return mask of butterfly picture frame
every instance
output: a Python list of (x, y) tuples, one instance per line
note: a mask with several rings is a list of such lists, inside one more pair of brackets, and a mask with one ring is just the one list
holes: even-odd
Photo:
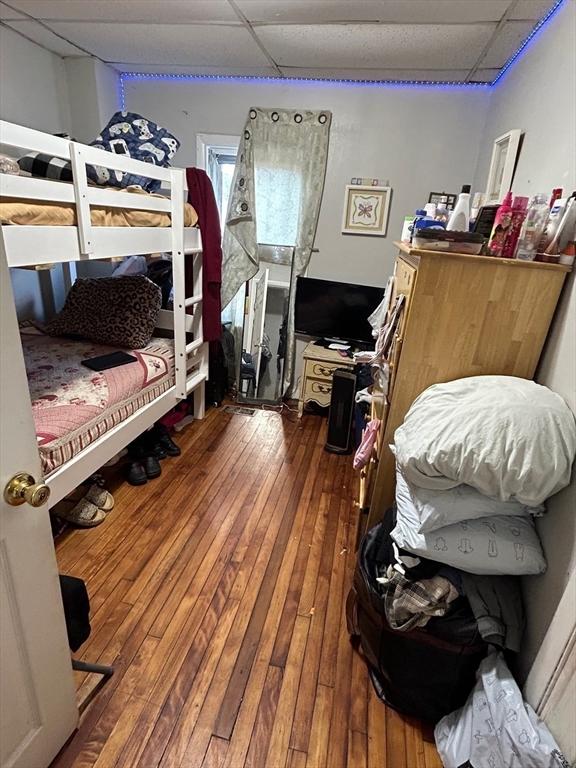
[(370, 186), (350, 184), (346, 186), (342, 226), (342, 233), (379, 236), (385, 236), (387, 229), (391, 190), (389, 186)]

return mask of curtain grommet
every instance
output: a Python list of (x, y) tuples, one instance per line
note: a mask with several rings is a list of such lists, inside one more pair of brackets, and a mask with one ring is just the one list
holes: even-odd
[(271, 113), (271, 118), (273, 122), (277, 122), (279, 120), (279, 116), (278, 112), (275, 112)]
[(240, 178), (238, 183), (240, 187), (243, 187), (245, 183), (245, 179), (243, 177), (241, 178)]
[(251, 119), (255, 119), (257, 117), (257, 113), (256, 110), (252, 109), (251, 109), (249, 113), (249, 115)]
[(251, 131), (245, 130), (244, 134), (244, 138), (245, 140), (249, 140), (251, 135), (250, 132)]
[(245, 202), (241, 204), (240, 208), (242, 212), (247, 212), (249, 207), (247, 203), (246, 204)]
[(301, 114), (300, 113), (296, 113), (294, 117), (294, 121), (298, 124), (299, 124), (302, 122), (303, 118)]
[(327, 121), (327, 115), (326, 115), (323, 113), (319, 115), (318, 120), (320, 124), (324, 125)]

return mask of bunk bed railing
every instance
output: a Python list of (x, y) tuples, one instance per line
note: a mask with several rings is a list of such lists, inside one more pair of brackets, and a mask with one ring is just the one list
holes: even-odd
[(170, 183), (172, 169), (154, 165), (100, 149), (64, 138), (55, 136), (6, 121), (0, 121), (0, 143), (5, 147), (21, 151), (46, 153), (72, 162), (72, 146), (76, 145), (83, 149), (83, 160), (90, 164), (127, 172)]
[[(0, 146), (19, 152), (39, 152), (71, 161), (72, 183), (29, 177), (5, 175), (0, 176), (0, 194), (8, 197), (75, 204), (77, 226), (37, 226), (5, 225), (1, 227), (9, 267), (31, 266), (87, 260), (123, 257), (138, 254), (172, 252), (174, 303), (173, 311), (163, 309), (158, 326), (173, 331), (175, 358), (175, 399), (183, 399), (208, 377), (207, 352), (202, 333), (202, 266), (201, 239), (198, 229), (188, 227), (185, 234), (183, 205), (187, 195), (184, 170), (176, 168), (163, 168), (4, 121), (0, 121)], [(88, 184), (87, 165), (94, 165), (159, 180), (169, 197), (152, 196), (114, 189), (102, 188)], [(170, 227), (96, 227), (91, 224), (91, 205), (147, 211), (161, 211), (171, 214)], [(185, 275), (185, 258), (193, 259), (193, 295), (186, 298)], [(197, 417), (203, 417), (204, 401), (201, 397)], [(186, 313), (193, 306), (193, 314)], [(192, 342), (186, 341), (192, 333)]]
[[(118, 233), (119, 227), (93, 227), (90, 212), (91, 205), (132, 210), (173, 213), (175, 200), (182, 205), (185, 200), (185, 179), (183, 170), (157, 166), (11, 123), (0, 120), (0, 147), (19, 153), (36, 152), (58, 157), (71, 163), (72, 183), (22, 176), (3, 175), (0, 179), (2, 196), (27, 200), (36, 200), (74, 204), (77, 212), (76, 235), (78, 239), (77, 255), (62, 258), (52, 246), (51, 229), (55, 229), (55, 237), (60, 238), (60, 227), (45, 227), (44, 232), (47, 238), (44, 256), (37, 261), (30, 249), (35, 236), (33, 228), (28, 226), (7, 229), (5, 235), (9, 242), (7, 250), (10, 266), (57, 263), (63, 261), (118, 257), (144, 252), (144, 242), (150, 237), (150, 252), (171, 250), (170, 228), (131, 227), (128, 232)], [(87, 178), (87, 165), (99, 166), (115, 171), (127, 172), (159, 181), (166, 196), (155, 196), (89, 185)], [(184, 252), (192, 252), (200, 248), (198, 230), (186, 231)], [(70, 234), (63, 234), (66, 241), (72, 239)], [(118, 252), (113, 254), (116, 240)]]

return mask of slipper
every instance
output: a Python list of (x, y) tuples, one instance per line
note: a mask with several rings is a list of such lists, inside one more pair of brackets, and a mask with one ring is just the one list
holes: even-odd
[(70, 523), (80, 527), (90, 528), (98, 525), (106, 519), (105, 513), (95, 505), (85, 499), (81, 499), (74, 507), (68, 511), (59, 511), (58, 506), (52, 510), (54, 514)]
[(93, 504), (104, 512), (108, 512), (112, 510), (114, 506), (114, 499), (111, 493), (106, 490), (95, 483), (92, 484), (84, 495), (84, 499)]

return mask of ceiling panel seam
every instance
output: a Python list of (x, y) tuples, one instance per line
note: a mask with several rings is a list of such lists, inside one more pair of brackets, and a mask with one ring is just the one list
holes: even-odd
[[(26, 17), (30, 21), (36, 23), (50, 32), (55, 36), (82, 52), (99, 60), (103, 63), (106, 63), (99, 56), (83, 47), (73, 42), (68, 38), (52, 29), (48, 24), (24, 11), (19, 11), (3, 0), (3, 3), (13, 11), (16, 11)], [(23, 21), (23, 19), (18, 19), (17, 21)]]
[(0, 27), (3, 27), (18, 35), (24, 39), (38, 46), (53, 55), (63, 58), (52, 50), (41, 43), (38, 42), (25, 34), (19, 30), (11, 26), (9, 22), (12, 21), (20, 21), (23, 19), (13, 19), (11, 20), (0, 20)]
[[(466, 81), (470, 81), (481, 66), (489, 51), (508, 21), (510, 14), (514, 11), (520, 0), (511, 0), (488, 41), (481, 52), (475, 64), (466, 77)], [(494, 67), (498, 69), (500, 67)]]
[(235, 0), (228, 0), (229, 4), (253, 39), (256, 44), (278, 74), (279, 77), (284, 77), (277, 63), (259, 38), (246, 17), (237, 5)]

